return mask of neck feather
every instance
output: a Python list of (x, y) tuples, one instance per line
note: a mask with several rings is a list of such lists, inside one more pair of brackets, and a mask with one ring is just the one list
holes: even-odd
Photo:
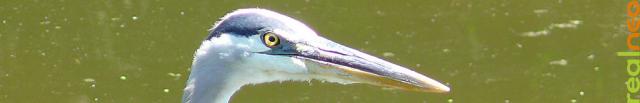
[(186, 87), (184, 91), (183, 99), (183, 103), (228, 103), (231, 97), (235, 92), (235, 91), (239, 90), (242, 84), (237, 84), (229, 82), (231, 78), (228, 76), (224, 76), (230, 74), (223, 71), (215, 71), (218, 70), (226, 70), (224, 69), (213, 69), (197, 68), (193, 68), (192, 74), (190, 76)]
[(185, 103), (228, 103), (232, 95), (244, 85), (244, 83), (234, 82), (236, 78), (235, 79), (233, 75), (235, 71), (233, 70), (230, 62), (235, 57), (228, 57), (230, 53), (234, 53), (234, 50), (228, 50), (211, 48), (211, 43), (206, 40), (196, 53), (191, 69), (191, 73), (187, 82), (184, 91), (182, 102)]

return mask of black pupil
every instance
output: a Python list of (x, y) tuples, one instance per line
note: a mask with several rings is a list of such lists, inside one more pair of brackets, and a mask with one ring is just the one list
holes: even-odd
[(275, 37), (271, 36), (269, 36), (268, 39), (270, 42), (275, 42)]

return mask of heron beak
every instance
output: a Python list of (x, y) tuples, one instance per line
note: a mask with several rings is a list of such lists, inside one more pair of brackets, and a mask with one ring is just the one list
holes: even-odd
[(313, 43), (307, 42), (295, 44), (298, 53), (295, 57), (300, 58), (315, 65), (322, 69), (312, 69), (317, 74), (322, 74), (322, 76), (330, 76), (334, 78), (339, 78), (343, 80), (348, 80), (352, 82), (363, 83), (411, 91), (431, 92), (442, 93), (449, 92), (450, 88), (435, 80), (418, 73), (411, 70), (375, 57), (333, 42), (321, 37), (315, 38)]

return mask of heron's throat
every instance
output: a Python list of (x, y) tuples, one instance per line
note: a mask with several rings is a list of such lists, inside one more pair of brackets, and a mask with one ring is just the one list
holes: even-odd
[(227, 71), (230, 69), (222, 69), (228, 67), (221, 63), (211, 63), (213, 62), (206, 63), (207, 60), (205, 59), (200, 60), (196, 59), (193, 64), (191, 73), (187, 82), (183, 97), (183, 103), (227, 103), (230, 99), (233, 94), (244, 84), (235, 82), (234, 83), (230, 75), (232, 71)]
[(233, 78), (233, 70), (229, 61), (234, 61), (235, 57), (230, 57), (235, 51), (232, 49), (219, 49), (214, 46), (224, 46), (224, 43), (215, 43), (208, 40), (205, 40), (197, 51), (193, 61), (191, 69), (191, 73), (187, 82), (184, 91), (182, 103), (227, 103), (231, 97), (244, 83), (238, 82)]
[[(187, 83), (183, 97), (183, 103), (227, 103), (230, 99), (233, 94), (243, 85), (230, 82), (229, 78), (222, 76), (215, 76), (218, 75), (224, 75), (223, 73), (213, 74), (197, 74), (195, 75), (191, 75)], [(211, 71), (208, 73), (216, 73)], [(204, 70), (210, 70), (209, 68)]]

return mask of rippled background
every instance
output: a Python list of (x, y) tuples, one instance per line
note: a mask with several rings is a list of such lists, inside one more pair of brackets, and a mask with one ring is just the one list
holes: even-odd
[(0, 8), (0, 102), (5, 103), (165, 103), (179, 103), (194, 52), (206, 36), (213, 23), (225, 14), (236, 9), (257, 7), (273, 10), (290, 16), (306, 23), (322, 35), (337, 42), (416, 70), (445, 83), (452, 88), (452, 92), (447, 94), (424, 93), (389, 90), (367, 85), (346, 85), (323, 83), (319, 81), (271, 83), (245, 86), (231, 99), (233, 103), (393, 103), (539, 103), (543, 102), (558, 103), (582, 102), (587, 103), (625, 103), (626, 85), (625, 57), (615, 57), (615, 52), (627, 50), (625, 45), (626, 31), (626, 1), (614, 0), (490, 0), (484, 1), (470, 0), (407, 0), (403, 1), (361, 0), (336, 1), (318, 0), (280, 1), (261, 0), (247, 1), (219, 0), (195, 1), (167, 0), (1, 0)]

